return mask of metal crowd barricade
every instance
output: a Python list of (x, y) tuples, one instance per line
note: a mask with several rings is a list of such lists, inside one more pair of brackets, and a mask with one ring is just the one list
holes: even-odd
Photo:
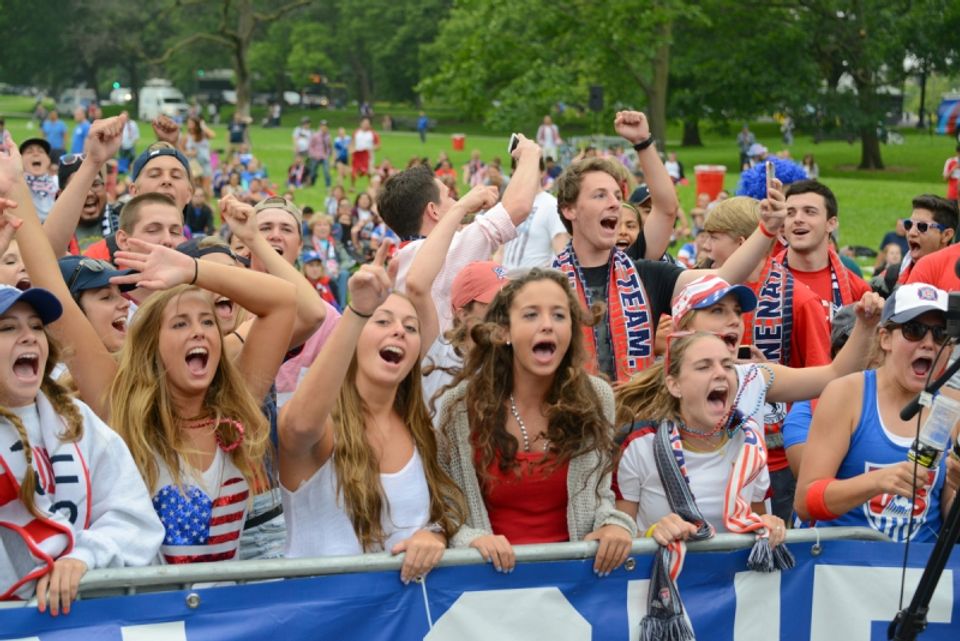
[[(94, 570), (87, 573), (80, 583), (80, 598), (85, 599), (155, 592), (185, 590), (195, 587), (256, 582), (347, 573), (399, 570), (403, 558), (383, 553), (335, 557), (244, 561)], [(517, 563), (588, 559), (594, 556), (598, 546), (595, 541), (515, 546)], [(837, 540), (890, 541), (883, 534), (869, 528), (838, 527), (834, 528), (789, 530), (786, 543), (793, 546), (805, 545), (820, 546)], [(752, 535), (719, 534), (710, 540), (688, 544), (688, 552), (723, 552), (752, 547), (755, 539)], [(446, 551), (440, 566), (460, 566), (486, 563), (476, 549), (452, 549)], [(632, 547), (631, 555), (653, 554), (658, 547), (654, 539), (636, 539)], [(636, 565), (631, 557), (624, 566), (631, 572)]]

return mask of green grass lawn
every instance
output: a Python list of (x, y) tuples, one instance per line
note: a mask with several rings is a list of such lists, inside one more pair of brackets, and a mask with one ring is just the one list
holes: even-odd
[[(866, 172), (856, 170), (860, 152), (859, 143), (851, 145), (843, 141), (831, 141), (814, 144), (809, 136), (798, 136), (790, 150), (792, 157), (798, 160), (806, 153), (813, 153), (820, 167), (822, 180), (836, 192), (840, 208), (840, 243), (876, 247), (885, 231), (892, 229), (897, 218), (909, 215), (911, 197), (923, 193), (945, 194), (945, 184), (941, 178), (943, 163), (953, 152), (954, 145), (949, 137), (904, 131), (905, 142), (901, 145), (884, 145), (882, 149), (886, 170)], [(428, 109), (430, 116), (439, 119), (437, 132), (431, 132), (426, 143), (421, 143), (416, 133), (405, 131), (383, 133), (377, 159), (389, 159), (395, 166), (404, 167), (411, 157), (428, 157), (433, 161), (440, 151), (447, 151), (459, 173), (473, 149), (478, 149), (485, 161), (497, 156), (505, 160), (508, 134), (488, 135), (481, 126), (456, 122), (455, 114), (439, 109)], [(352, 131), (357, 119), (354, 111), (306, 111), (288, 110), (284, 116), (282, 129), (265, 129), (255, 124), (251, 131), (254, 153), (266, 163), (272, 179), (282, 189), (292, 156), (291, 132), (302, 114), (310, 115), (315, 126), (323, 117), (334, 127), (342, 125)], [(680, 200), (687, 210), (694, 203), (693, 167), (698, 164), (725, 164), (728, 168), (724, 187), (732, 193), (739, 179), (735, 169), (738, 153), (733, 134), (723, 134), (708, 130), (704, 132), (704, 148), (679, 148), (680, 126), (674, 124), (668, 132), (668, 148), (677, 151), (691, 184), (679, 190)], [(36, 134), (37, 129), (27, 130), (27, 120), (8, 115), (30, 111), (32, 98), (1, 96), (0, 113), (8, 114), (7, 125), (17, 140)], [(327, 193), (323, 185), (302, 189), (296, 193), (297, 204), (320, 207)], [(771, 124), (759, 124), (754, 127), (760, 141), (773, 152), (782, 148), (779, 135)], [(453, 151), (450, 134), (456, 131), (467, 132), (465, 151)], [(389, 112), (408, 118), (417, 113), (412, 109), (377, 105), (378, 114)], [(218, 126), (214, 147), (226, 146), (225, 128)], [(150, 133), (149, 125), (141, 122), (141, 133), (146, 136)], [(534, 135), (536, 124), (532, 123), (527, 135)], [(364, 188), (365, 182), (361, 181), (356, 188)], [(605, 133), (612, 134), (612, 123)]]

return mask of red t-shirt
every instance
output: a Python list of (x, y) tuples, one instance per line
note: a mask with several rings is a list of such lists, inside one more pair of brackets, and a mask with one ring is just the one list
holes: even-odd
[(960, 178), (954, 176), (960, 166), (960, 159), (957, 157), (951, 157), (945, 162), (944, 171), (944, 175), (947, 180), (947, 199), (953, 200), (957, 200), (960, 195), (960, 189), (957, 188), (960, 183)]
[(488, 469), (491, 479), (482, 483), (484, 500), (493, 532), (506, 537), (512, 545), (569, 541), (567, 518), (568, 495), (567, 488), (568, 462), (555, 468), (550, 465), (540, 465), (546, 455), (542, 452), (520, 452), (516, 456), (520, 470), (510, 470), (505, 473), (499, 469), (499, 455), (495, 458)]
[[(830, 265), (818, 271), (808, 272), (798, 270), (791, 267), (791, 272), (797, 280), (806, 285), (820, 299), (824, 314), (828, 321), (830, 317), (830, 309), (833, 299), (833, 292), (831, 270)], [(852, 300), (842, 300), (843, 305), (854, 303), (860, 300), (864, 293), (871, 291), (869, 284), (845, 267), (849, 279), (852, 296)]]
[[(782, 364), (798, 368), (830, 364), (830, 329), (823, 316), (823, 306), (819, 297), (797, 278), (795, 277), (792, 300), (792, 321), (790, 355), (789, 362)], [(753, 343), (753, 311), (743, 314), (745, 329), (742, 344), (749, 345)], [(745, 283), (759, 296), (761, 282)]]
[(911, 271), (907, 279), (908, 283), (924, 283), (932, 285), (946, 291), (960, 291), (960, 280), (955, 273), (955, 266), (960, 255), (960, 245), (954, 244), (921, 258)]
[(90, 245), (83, 253), (84, 256), (109, 262), (111, 261), (110, 252), (105, 239), (102, 239)]

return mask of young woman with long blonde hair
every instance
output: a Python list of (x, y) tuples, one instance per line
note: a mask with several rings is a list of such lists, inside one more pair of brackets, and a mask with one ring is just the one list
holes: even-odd
[(448, 541), (462, 520), (462, 496), (437, 461), (437, 446), (430, 418), (422, 399), (420, 325), (415, 308), (404, 296), (390, 293), (390, 282), (383, 267), (389, 243), (380, 246), (373, 264), (363, 266), (349, 281), (350, 303), (317, 359), (279, 416), (280, 472), (288, 534), (287, 556), (326, 556), (378, 551), (405, 553), (400, 579), (406, 583), (428, 572), (441, 558)]

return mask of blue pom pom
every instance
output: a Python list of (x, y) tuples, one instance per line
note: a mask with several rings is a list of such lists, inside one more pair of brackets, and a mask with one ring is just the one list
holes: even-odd
[[(742, 173), (736, 191), (737, 196), (748, 196), (758, 200), (766, 198), (766, 167), (765, 162), (761, 162)], [(776, 176), (785, 186), (791, 183), (808, 178), (805, 169), (800, 165), (792, 161), (771, 156), (767, 159), (773, 162), (776, 172)]]

